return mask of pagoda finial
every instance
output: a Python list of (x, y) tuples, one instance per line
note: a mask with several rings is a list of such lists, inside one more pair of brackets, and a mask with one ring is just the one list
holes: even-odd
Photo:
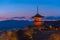
[(39, 14), (39, 0), (37, 0), (37, 14)]
[(37, 14), (39, 14), (38, 5), (37, 7)]

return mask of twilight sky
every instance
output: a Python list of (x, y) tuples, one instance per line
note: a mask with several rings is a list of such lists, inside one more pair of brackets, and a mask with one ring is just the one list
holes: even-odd
[(39, 5), (39, 12), (41, 15), (48, 16), (60, 16), (60, 0), (39, 0), (39, 3), (36, 2), (38, 1), (36, 0), (0, 0), (0, 17), (8, 17), (6, 18), (11, 17), (15, 17), (20, 16), (18, 17), (22, 16), (26, 16), (26, 17), (28, 16), (32, 16), (36, 14), (36, 8), (37, 4)]

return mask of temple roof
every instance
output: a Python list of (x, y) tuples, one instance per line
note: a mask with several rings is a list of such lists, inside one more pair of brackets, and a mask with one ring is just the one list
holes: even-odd
[(41, 18), (45, 17), (39, 14), (36, 14), (36, 15), (31, 18), (37, 17)]
[(37, 7), (37, 14), (32, 17), (32, 18), (36, 17), (43, 18), (45, 16), (40, 15), (38, 9), (38, 5)]

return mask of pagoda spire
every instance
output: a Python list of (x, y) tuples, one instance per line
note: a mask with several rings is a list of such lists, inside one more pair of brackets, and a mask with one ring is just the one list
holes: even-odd
[(37, 5), (37, 14), (39, 14), (38, 7)]

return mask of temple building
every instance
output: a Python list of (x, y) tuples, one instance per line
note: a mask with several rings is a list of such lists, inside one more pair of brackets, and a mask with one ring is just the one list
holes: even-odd
[(33, 24), (34, 22), (34, 27), (35, 25), (38, 30), (47, 29), (47, 26), (49, 26), (45, 24), (43, 20), (44, 16), (40, 15), (39, 12), (38, 8), (37, 6), (37, 11), (36, 15), (32, 16), (33, 20), (34, 18)]

